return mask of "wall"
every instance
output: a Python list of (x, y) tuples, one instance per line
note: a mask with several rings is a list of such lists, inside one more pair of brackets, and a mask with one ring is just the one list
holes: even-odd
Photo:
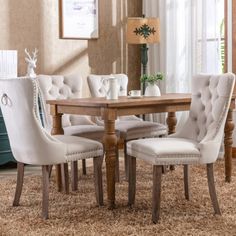
[[(118, 73), (126, 73), (129, 77), (129, 88), (139, 88), (140, 64), (140, 50), (138, 45), (127, 45), (125, 41), (125, 29), (127, 16), (141, 16), (142, 8), (142, 0), (99, 0), (99, 39), (93, 40), (71, 40), (59, 39), (59, 33), (58, 0), (0, 0), (0, 27), (1, 31), (0, 42), (0, 49), (17, 49), (19, 62), (18, 70), (20, 76), (25, 75), (26, 71), (24, 48), (32, 50), (36, 47), (39, 51), (36, 74), (64, 74), (79, 73), (86, 81), (86, 76), (91, 73), (103, 74)], [(86, 82), (84, 84), (84, 96), (89, 95)]]

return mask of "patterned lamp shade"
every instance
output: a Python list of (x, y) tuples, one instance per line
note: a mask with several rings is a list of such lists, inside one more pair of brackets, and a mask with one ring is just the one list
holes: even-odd
[(150, 18), (134, 17), (130, 17), (132, 18), (128, 18), (127, 25), (127, 32), (126, 37), (127, 43), (132, 44), (147, 44), (158, 43), (160, 40), (159, 19), (157, 18)]

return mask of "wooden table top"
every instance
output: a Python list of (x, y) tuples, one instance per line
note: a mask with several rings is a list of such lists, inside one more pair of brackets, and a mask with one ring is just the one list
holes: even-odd
[(145, 96), (138, 98), (131, 98), (126, 96), (120, 97), (116, 100), (107, 100), (107, 99), (103, 97), (99, 98), (91, 98), (93, 97), (87, 98), (71, 99), (49, 100), (47, 102), (47, 104), (53, 105), (66, 106), (72, 106), (93, 107), (110, 107), (108, 108), (116, 107), (139, 106), (152, 105), (157, 104), (155, 105), (167, 104), (171, 104), (184, 103), (189, 104), (191, 101), (191, 94), (183, 93), (167, 93), (169, 94), (164, 94), (158, 97), (157, 96), (153, 97), (145, 97)]

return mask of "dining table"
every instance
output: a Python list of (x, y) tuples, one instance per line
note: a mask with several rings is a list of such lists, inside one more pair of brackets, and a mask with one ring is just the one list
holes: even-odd
[[(128, 96), (120, 97), (115, 100), (109, 100), (103, 97), (99, 98), (95, 98), (91, 97), (87, 98), (72, 99), (48, 100), (47, 102), (50, 106), (50, 113), (52, 117), (52, 135), (63, 134), (62, 119), (62, 114), (73, 114), (95, 116), (101, 117), (104, 121), (104, 135), (103, 139), (105, 151), (106, 172), (107, 188), (107, 199), (109, 208), (113, 209), (115, 206), (115, 191), (116, 183), (115, 179), (116, 151), (118, 140), (115, 130), (115, 121), (121, 116), (136, 115), (140, 115), (154, 113), (167, 113), (166, 123), (168, 127), (168, 134), (171, 134), (175, 132), (177, 121), (176, 112), (183, 111), (187, 111), (190, 109), (191, 101), (191, 94), (185, 93), (168, 93), (157, 97), (148, 97), (142, 96), (133, 98)], [(235, 106), (235, 100), (236, 96), (232, 96), (231, 102), (226, 121), (224, 132), (224, 147), (225, 177), (226, 182), (231, 182), (232, 166), (232, 142), (233, 144), (232, 136), (234, 125), (232, 118), (232, 113)], [(61, 189), (61, 176), (60, 169), (58, 166), (57, 177), (58, 188)]]

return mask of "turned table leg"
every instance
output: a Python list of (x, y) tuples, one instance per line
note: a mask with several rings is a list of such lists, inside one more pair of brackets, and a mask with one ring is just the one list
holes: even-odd
[[(166, 122), (168, 126), (168, 133), (169, 135), (175, 133), (176, 123), (177, 125), (177, 120), (175, 112), (168, 112), (168, 116), (167, 117)], [(170, 167), (170, 170), (174, 170), (175, 168), (172, 164)]]
[(232, 166), (232, 147), (233, 141), (232, 137), (234, 126), (234, 124), (232, 118), (233, 111), (230, 107), (227, 117), (225, 127), (224, 133), (225, 132), (224, 140), (225, 150), (225, 181), (227, 182), (231, 182)]
[(166, 122), (168, 126), (168, 133), (169, 135), (175, 133), (176, 123), (177, 125), (177, 120), (175, 112), (168, 112), (168, 116), (167, 117)]
[(117, 148), (117, 138), (115, 130), (115, 118), (112, 114), (112, 111), (107, 110), (109, 111), (105, 111), (105, 115), (104, 119), (105, 123), (104, 122), (105, 128), (104, 138), (105, 154), (106, 169), (107, 185), (108, 205), (108, 209), (113, 209), (115, 206), (115, 173), (117, 153), (116, 146)]
[[(62, 115), (61, 113), (57, 113), (57, 109), (56, 105), (51, 105), (50, 110), (52, 117), (53, 122), (52, 123), (52, 127), (51, 134), (54, 135), (60, 134), (64, 134), (64, 131), (62, 127)], [(62, 188), (62, 182), (61, 165), (59, 164), (57, 165), (56, 166), (56, 178), (57, 188), (60, 193), (63, 189)]]

